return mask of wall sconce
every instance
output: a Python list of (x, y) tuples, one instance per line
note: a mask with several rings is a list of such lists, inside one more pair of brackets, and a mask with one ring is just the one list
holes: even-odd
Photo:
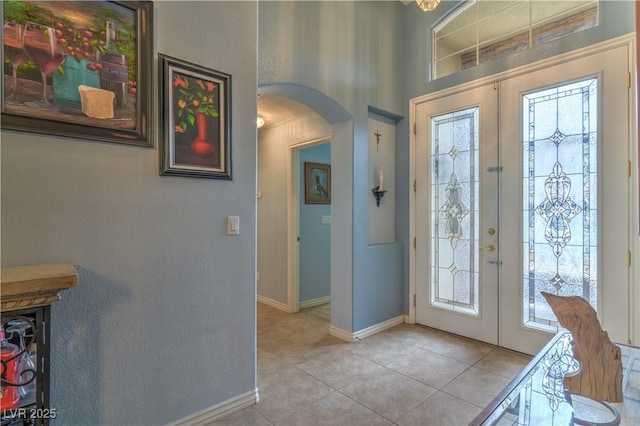
[(380, 202), (384, 195), (387, 191), (383, 189), (383, 168), (381, 165), (378, 170), (378, 184), (374, 189), (373, 187), (372, 192), (376, 200), (376, 206), (378, 207), (380, 206)]
[(262, 117), (258, 116), (256, 121), (257, 127), (258, 129), (262, 127), (265, 123), (265, 121)]
[(436, 9), (440, 3), (441, 0), (416, 0), (418, 6), (422, 11), (426, 12), (430, 12)]
[(379, 186), (377, 186), (371, 190), (376, 200), (376, 206), (378, 207), (380, 206), (380, 202), (384, 195), (387, 191), (385, 190), (379, 190)]

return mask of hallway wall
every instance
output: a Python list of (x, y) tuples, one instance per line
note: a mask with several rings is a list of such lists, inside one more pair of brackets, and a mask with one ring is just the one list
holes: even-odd
[(298, 143), (330, 138), (331, 129), (327, 122), (316, 113), (310, 112), (281, 124), (259, 130), (258, 145), (258, 190), (262, 196), (258, 202), (258, 231), (257, 246), (258, 268), (258, 295), (284, 305), (288, 304), (287, 295), (288, 254), (287, 249), (288, 227), (288, 203), (287, 199), (288, 183), (287, 170), (289, 158), (289, 147)]
[[(2, 267), (61, 262), (74, 264), (79, 273), (79, 286), (64, 292), (52, 309), (51, 342), (51, 406), (59, 416), (52, 424), (77, 425), (163, 425), (256, 389), (255, 365), (256, 318), (255, 307), (256, 57), (257, 1), (223, 2), (154, 1), (155, 51), (232, 74), (232, 181), (159, 176), (159, 150), (164, 142), (154, 135), (154, 149), (2, 130), (1, 159)], [(227, 215), (240, 216), (240, 236), (226, 236)]]

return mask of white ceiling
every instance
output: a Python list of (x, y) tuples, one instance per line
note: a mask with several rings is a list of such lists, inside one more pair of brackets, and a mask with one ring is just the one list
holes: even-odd
[(287, 97), (269, 94), (262, 94), (258, 93), (258, 116), (263, 118), (265, 121), (263, 128), (284, 122), (296, 116), (305, 114), (314, 111), (305, 105), (299, 102)]

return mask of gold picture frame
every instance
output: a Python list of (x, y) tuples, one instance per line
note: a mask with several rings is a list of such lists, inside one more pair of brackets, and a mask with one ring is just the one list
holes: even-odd
[(311, 162), (305, 162), (305, 204), (331, 204), (331, 165)]

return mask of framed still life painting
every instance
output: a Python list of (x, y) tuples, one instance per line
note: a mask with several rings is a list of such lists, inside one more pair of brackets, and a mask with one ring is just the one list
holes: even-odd
[(160, 54), (160, 68), (162, 89), (160, 99), (160, 107), (162, 111), (162, 134), (163, 144), (161, 166), (161, 174), (204, 178), (231, 179), (231, 157), (230, 134), (231, 112), (231, 75)]
[(16, 130), (152, 147), (152, 94), (151, 89), (153, 16), (152, 3), (140, 1), (52, 1), (6, 0), (2, 2), (3, 25), (2, 102), (2, 129)]
[(309, 162), (305, 162), (305, 204), (331, 204), (331, 166), (328, 164)]

